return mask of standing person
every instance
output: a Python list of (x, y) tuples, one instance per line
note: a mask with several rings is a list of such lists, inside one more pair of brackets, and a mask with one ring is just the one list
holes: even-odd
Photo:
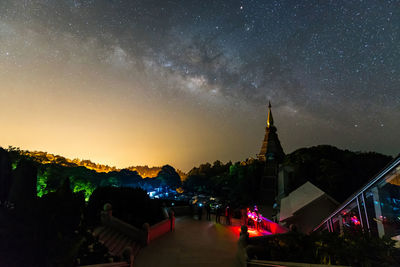
[(210, 221), (211, 219), (211, 203), (207, 203), (206, 208), (207, 220)]
[(202, 220), (203, 208), (203, 206), (201, 202), (198, 206), (198, 219), (201, 220)]
[(229, 207), (228, 216), (229, 225), (232, 225), (232, 221), (233, 213), (234, 211), (232, 207)]
[(249, 220), (249, 216), (250, 210), (248, 206), (246, 209), (245, 221), (245, 225), (248, 226)]
[(163, 202), (162, 205), (162, 211), (164, 218), (164, 219), (168, 219), (169, 217), (169, 211), (167, 207), (165, 202)]
[(220, 223), (221, 208), (219, 204), (216, 206), (216, 223)]
[(241, 225), (247, 225), (246, 220), (247, 215), (246, 213), (246, 209), (242, 206), (240, 210), (241, 216)]
[(225, 209), (226, 223), (228, 225), (232, 224), (230, 222), (230, 208), (228, 204)]

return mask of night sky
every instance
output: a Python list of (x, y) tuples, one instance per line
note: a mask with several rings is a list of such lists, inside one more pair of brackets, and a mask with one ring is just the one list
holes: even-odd
[(77, 157), (120, 167), (135, 165), (160, 165), (168, 163), (186, 171), (195, 165), (206, 162), (243, 160), (259, 152), (265, 131), (268, 99), (272, 104), (275, 124), (284, 150), (289, 153), (300, 147), (327, 144), (358, 151), (375, 151), (396, 156), (400, 150), (400, 1), (285, 1), (259, 0), (227, 1), (187, 0), (183, 1), (153, 0), (138, 1), (86, 0), (0, 0), (0, 146), (11, 145), (31, 150), (41, 150), (73, 158)]

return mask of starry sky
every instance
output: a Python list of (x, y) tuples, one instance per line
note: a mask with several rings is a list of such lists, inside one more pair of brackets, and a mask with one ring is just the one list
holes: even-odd
[(357, 151), (373, 151), (396, 156), (400, 151), (400, 1), (343, 0), (327, 1), (300, 1), (246, 0), (239, 1), (177, 0), (0, 0), (0, 145), (6, 147), (10, 145), (31, 150), (40, 150), (73, 158), (89, 159), (96, 162), (117, 166), (170, 164), (185, 171), (203, 162), (242, 160), (254, 156), (259, 152), (265, 131), (268, 101), (271, 100), (275, 123), (284, 151), (289, 153), (301, 147), (326, 144)]

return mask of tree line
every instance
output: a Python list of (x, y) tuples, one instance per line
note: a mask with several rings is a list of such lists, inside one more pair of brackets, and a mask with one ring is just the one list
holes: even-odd
[[(338, 201), (342, 202), (367, 182), (391, 161), (392, 157), (373, 152), (354, 152), (347, 150), (342, 150), (332, 146), (326, 145), (321, 145), (308, 148), (301, 148), (287, 155), (281, 167), (290, 166), (292, 170), (289, 176), (289, 192), (294, 190), (306, 182), (309, 181)], [(219, 196), (241, 204), (249, 204), (257, 202), (257, 198), (259, 191), (260, 180), (263, 176), (265, 164), (257, 159), (247, 159), (247, 160), (235, 163), (229, 162), (225, 164), (217, 161), (212, 164), (208, 163), (202, 164), (198, 167), (194, 167), (188, 174), (188, 176), (183, 185), (185, 191), (188, 191)]]
[[(64, 157), (56, 157), (58, 160), (48, 162), (44, 161), (42, 157), (38, 157), (37, 152), (33, 153), (27, 153), (18, 149), (10, 146), (7, 150), (11, 160), (14, 169), (21, 159), (28, 159), (34, 161), (37, 167), (37, 194), (40, 198), (50, 192), (55, 192), (62, 184), (67, 179), (69, 179), (71, 188), (74, 192), (83, 192), (87, 201), (90, 196), (97, 187), (136, 187), (141, 188), (146, 191), (151, 191), (155, 188), (160, 187), (175, 190), (181, 187), (181, 178), (174, 168), (170, 165), (166, 165), (160, 168), (156, 176), (152, 178), (142, 178), (137, 171), (128, 170), (128, 169), (115, 170), (108, 172), (100, 172), (83, 166), (82, 167), (61, 159)], [(39, 154), (49, 159), (48, 154)]]

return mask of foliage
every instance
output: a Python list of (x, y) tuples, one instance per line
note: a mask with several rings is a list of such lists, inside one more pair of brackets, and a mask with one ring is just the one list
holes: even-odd
[(111, 258), (114, 262), (118, 260), (115, 256), (109, 255), (108, 248), (103, 245), (105, 244), (100, 243), (97, 238), (93, 236), (92, 230), (85, 230), (87, 231), (82, 231), (81, 235), (84, 237), (83, 241), (78, 252), (77, 258), (80, 266), (85, 265), (105, 263), (109, 263)]
[[(114, 206), (114, 215), (139, 227), (145, 222), (153, 224), (163, 219), (161, 211), (161, 202), (156, 200), (150, 200), (146, 192), (141, 189), (108, 187), (98, 189), (89, 203), (89, 207), (85, 206), (85, 201), (100, 182), (106, 179), (117, 179), (120, 184), (126, 184), (130, 185), (143, 180), (136, 172), (126, 171), (108, 173), (98, 173), (83, 167), (68, 167), (57, 164), (42, 164), (35, 162), (13, 150), (8, 154), (0, 148), (0, 156), (3, 163), (0, 169), (0, 178), (7, 178), (5, 174), (11, 174), (11, 162), (3, 159), (9, 157), (19, 166), (13, 171), (15, 180), (23, 190), (17, 192), (31, 192), (33, 194), (18, 194), (18, 201), (30, 200), (23, 202), (30, 205), (28, 209), (22, 205), (16, 205), (12, 209), (0, 202), (0, 252), (1, 266), (74, 266), (75, 259), (79, 256), (85, 263), (101, 263), (96, 261), (108, 262), (109, 255), (104, 252), (105, 248), (88, 235), (88, 221), (94, 222), (99, 216), (99, 212), (105, 202), (111, 202)], [(168, 174), (176, 178), (172, 167), (167, 167)], [(93, 244), (93, 254), (89, 255), (88, 249)], [(10, 187), (4, 187), (0, 188), (8, 194)], [(36, 198), (35, 192), (41, 196)], [(3, 179), (4, 186), (7, 179)]]
[(74, 194), (70, 188), (69, 180), (67, 178), (57, 191), (49, 193), (31, 202), (30, 210), (23, 213), (18, 213), (18, 206), (15, 210), (0, 209), (3, 221), (0, 225), (0, 230), (7, 235), (1, 235), (0, 250), (1, 266), (71, 266), (75, 258), (82, 243), (82, 237), (76, 233), (82, 222), (82, 214), (85, 204), (82, 193)]
[[(341, 150), (332, 146), (323, 145), (319, 146), (299, 149), (288, 155), (287, 155), (283, 165), (289, 166), (294, 170), (289, 176), (289, 191), (293, 191), (306, 182), (309, 181), (324, 191), (339, 202), (343, 201), (369, 180), (385, 166), (393, 157), (371, 152), (365, 153)], [(184, 184), (185, 191), (209, 194), (221, 196), (242, 204), (250, 204), (256, 201), (259, 194), (259, 190), (260, 180), (264, 171), (264, 166), (262, 162), (252, 159), (240, 162), (223, 164), (217, 160), (213, 165), (207, 163), (194, 168), (188, 173), (188, 177)]]
[[(9, 146), (8, 151), (11, 155), (14, 160), (12, 161), (18, 161), (19, 158), (24, 157), (29, 157), (42, 164), (54, 164), (59, 165), (65, 167), (84, 167), (87, 169), (93, 170), (99, 173), (119, 172), (121, 169), (102, 164), (97, 164), (89, 160), (81, 160), (76, 158), (71, 160), (62, 156), (52, 154), (45, 152), (39, 151), (35, 151), (21, 150), (16, 147)], [(150, 167), (146, 165), (142, 166), (131, 166), (126, 169), (132, 172), (136, 172), (143, 178), (153, 178), (157, 177), (159, 172), (161, 171), (163, 167)], [(185, 180), (187, 176), (185, 173), (177, 169), (176, 171), (179, 175), (181, 180)]]
[[(154, 167), (153, 170), (158, 169), (157, 175), (153, 178), (148, 178), (144, 179), (135, 171), (128, 169), (117, 170), (117, 169), (102, 165), (97, 165), (89, 161), (71, 160), (43, 152), (35, 152), (23, 151), (14, 147), (9, 147), (7, 151), (14, 166), (22, 159), (33, 159), (38, 167), (37, 180), (37, 195), (40, 197), (57, 190), (65, 179), (70, 178), (72, 192), (78, 192), (82, 191), (87, 202), (90, 196), (96, 188), (100, 186), (127, 187), (138, 187), (151, 191), (154, 187), (162, 186), (165, 188), (169, 188), (174, 190), (181, 187), (181, 178), (177, 171), (172, 167), (168, 165), (161, 167)], [(142, 171), (147, 168), (143, 167)]]
[(394, 241), (389, 238), (382, 238), (374, 237), (368, 233), (364, 233), (360, 231), (352, 231), (341, 235), (327, 232), (321, 233), (313, 233), (309, 235), (293, 232), (285, 234), (256, 238), (251, 238), (249, 241), (248, 251), (249, 257), (264, 260), (303, 262), (321, 264), (330, 264), (356, 266), (394, 266), (398, 264), (400, 259), (400, 251), (394, 247)]
[(181, 186), (182, 184), (179, 174), (175, 171), (175, 169), (169, 165), (164, 165), (166, 166), (163, 166), (157, 177), (161, 180), (164, 187), (167, 186), (175, 190)]
[[(83, 191), (87, 200), (97, 186), (132, 187), (138, 187), (150, 191), (155, 187), (168, 187), (175, 190), (193, 192), (202, 193), (219, 196), (240, 204), (250, 204), (257, 201), (260, 181), (264, 170), (264, 164), (257, 160), (251, 159), (233, 164), (229, 162), (224, 164), (217, 160), (212, 164), (206, 163), (192, 169), (183, 183), (181, 183), (183, 174), (168, 165), (161, 167), (138, 166), (120, 170), (98, 166), (90, 161), (71, 160), (43, 152), (35, 152), (23, 151), (10, 146), (8, 150), (13, 166), (23, 157), (33, 157), (38, 163), (37, 193), (40, 197), (50, 192), (54, 192), (66, 178), (70, 178), (73, 192)], [(391, 157), (372, 152), (368, 153), (353, 152), (346, 150), (341, 150), (331, 146), (324, 145), (315, 147), (299, 149), (286, 156), (284, 164), (293, 167), (293, 172), (289, 177), (289, 192), (309, 181), (340, 202), (344, 200), (365, 183), (391, 160)], [(143, 174), (147, 173), (153, 177), (157, 171), (156, 177), (143, 179), (137, 171)]]
[(221, 190), (227, 180), (226, 177), (227, 177), (229, 168), (232, 163), (230, 162), (225, 165), (218, 161), (216, 161), (213, 166), (209, 163), (202, 164), (198, 167), (194, 167), (190, 172), (189, 170), (188, 176), (184, 183), (184, 189), (188, 191), (207, 192), (214, 192), (217, 188)]
[(184, 183), (184, 187), (185, 191), (198, 192), (217, 196), (228, 199), (237, 204), (249, 204), (257, 201), (259, 186), (259, 182), (263, 173), (264, 167), (263, 163), (257, 160), (251, 159), (233, 164), (230, 162), (224, 164), (219, 161), (214, 162), (213, 165), (207, 163), (194, 168), (188, 173), (188, 177)]
[(284, 164), (292, 167), (293, 171), (289, 182), (291, 191), (299, 187), (307, 181), (309, 181), (338, 201), (342, 202), (367, 182), (387, 164), (392, 160), (392, 157), (372, 152), (363, 153), (361, 152), (353, 152), (346, 150), (341, 150), (335, 147), (326, 145), (312, 147), (299, 149), (286, 156)]
[(154, 199), (150, 199), (145, 191), (139, 188), (133, 188), (123, 187), (119, 188), (115, 187), (98, 187), (90, 197), (88, 205), (88, 219), (91, 224), (96, 224), (104, 204), (111, 203), (114, 216), (139, 228), (145, 223), (153, 224), (162, 220), (161, 203), (159, 200)]

